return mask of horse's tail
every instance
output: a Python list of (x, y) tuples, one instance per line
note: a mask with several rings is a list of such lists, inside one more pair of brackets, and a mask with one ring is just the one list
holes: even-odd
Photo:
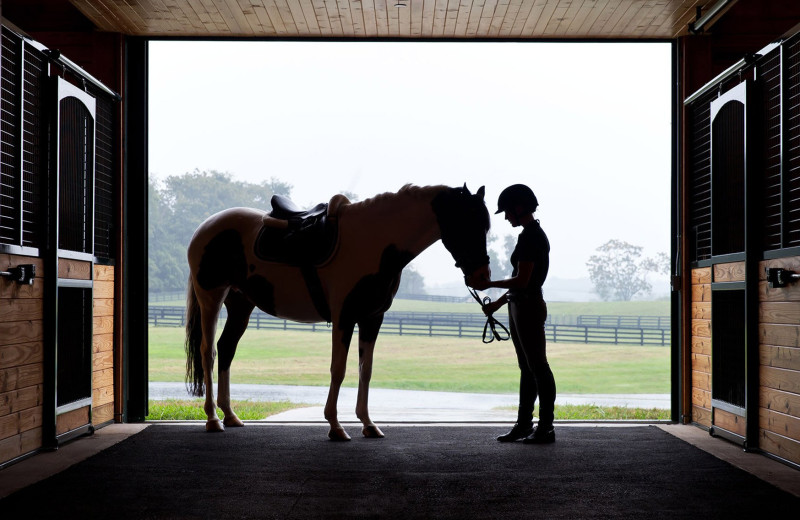
[(200, 397), (204, 395), (204, 373), (202, 363), (201, 349), (202, 337), (202, 329), (200, 309), (196, 294), (194, 288), (191, 275), (189, 276), (186, 306), (186, 326), (185, 349), (187, 358), (186, 365), (186, 375), (185, 379), (188, 392), (192, 395)]

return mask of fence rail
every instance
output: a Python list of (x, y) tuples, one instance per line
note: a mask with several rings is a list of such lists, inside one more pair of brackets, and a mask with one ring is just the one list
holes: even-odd
[[(592, 316), (578, 316), (578, 325), (555, 324), (549, 315), (545, 327), (547, 341), (557, 342), (628, 345), (666, 346), (670, 344), (670, 329), (653, 326), (653, 320), (645, 319), (636, 322), (637, 317), (621, 316), (603, 316), (603, 318), (626, 318), (617, 320), (600, 320), (595, 323)], [(382, 334), (390, 334), (414, 336), (428, 336), (482, 338), (485, 317), (476, 313), (442, 313), (386, 312), (381, 330)], [(266, 330), (325, 331), (331, 330), (326, 323), (299, 323), (274, 317), (256, 309), (250, 319), (249, 328)], [(185, 309), (173, 306), (150, 306), (148, 312), (148, 323), (152, 326), (185, 327)], [(508, 327), (507, 316), (500, 314), (497, 318)], [(220, 319), (226, 318), (226, 309), (221, 308)], [(637, 328), (634, 323), (642, 325)], [(657, 317), (640, 317), (645, 318), (661, 318)]]
[(671, 320), (669, 316), (625, 316), (603, 315), (581, 315), (577, 317), (577, 325), (593, 327), (606, 327), (632, 329), (655, 329), (670, 330)]

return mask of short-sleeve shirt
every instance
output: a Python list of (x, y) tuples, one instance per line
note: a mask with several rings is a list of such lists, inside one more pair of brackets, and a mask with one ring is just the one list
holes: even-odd
[(533, 262), (534, 268), (530, 280), (526, 289), (512, 291), (516, 294), (520, 293), (540, 297), (542, 287), (546, 279), (549, 268), (549, 258), (550, 246), (548, 238), (536, 219), (524, 226), (518, 238), (517, 244), (510, 258), (513, 269), (512, 276), (516, 276), (518, 272), (518, 262), (523, 261)]

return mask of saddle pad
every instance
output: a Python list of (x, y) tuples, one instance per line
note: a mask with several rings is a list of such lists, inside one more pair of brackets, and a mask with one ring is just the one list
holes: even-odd
[(338, 225), (335, 219), (329, 219), (324, 215), (319, 215), (303, 221), (290, 221), (288, 229), (281, 229), (263, 226), (260, 231), (255, 243), (255, 255), (262, 260), (288, 264), (296, 266), (317, 266), (329, 259), (336, 247), (338, 236)]

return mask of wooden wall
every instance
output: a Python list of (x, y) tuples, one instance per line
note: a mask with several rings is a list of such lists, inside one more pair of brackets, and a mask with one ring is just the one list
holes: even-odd
[[(760, 266), (759, 341), (760, 412), (758, 417), (760, 433), (759, 446), (764, 451), (800, 465), (800, 282), (781, 288), (769, 289), (765, 274), (765, 267), (782, 267), (800, 273), (800, 257), (763, 261)], [(726, 411), (713, 408), (711, 402), (711, 343), (711, 282), (738, 281), (745, 279), (740, 263), (692, 269), (691, 380), (691, 406), (692, 422), (707, 428), (714, 426), (745, 436), (745, 423), (743, 418)]]
[(93, 305), (93, 378), (92, 391), (93, 395), (92, 416), (92, 422), (95, 426), (114, 420), (114, 414), (114, 307), (114, 267), (94, 265)]
[(770, 289), (765, 278), (765, 267), (783, 267), (800, 273), (800, 257), (761, 262), (759, 344), (760, 362), (760, 412), (759, 417), (760, 437), (760, 449), (800, 465), (800, 282), (781, 288)]
[(0, 271), (21, 264), (35, 264), (37, 279), (33, 285), (20, 285), (6, 278), (0, 278), (0, 464), (41, 447), (42, 440), (43, 360), (43, 305), (42, 301), (43, 285), (40, 278), (43, 274), (43, 261), (37, 258), (0, 254)]
[[(42, 260), (37, 258), (0, 254), (0, 270), (20, 264), (32, 263), (36, 265), (36, 279), (33, 285), (21, 285), (0, 277), (0, 464), (42, 447), (43, 398), (44, 374), (43, 366), (44, 338), (43, 303), (44, 274)], [(93, 306), (92, 399), (91, 414), (89, 406), (58, 415), (55, 432), (59, 435), (91, 423), (96, 427), (114, 421), (114, 267), (97, 265), (86, 262), (63, 260), (59, 263), (59, 278), (93, 279)]]
[(708, 428), (712, 425), (711, 385), (711, 291), (712, 271), (710, 267), (692, 270), (691, 281), (691, 297), (692, 301), (691, 310), (692, 319), (691, 328), (691, 418), (693, 422)]

